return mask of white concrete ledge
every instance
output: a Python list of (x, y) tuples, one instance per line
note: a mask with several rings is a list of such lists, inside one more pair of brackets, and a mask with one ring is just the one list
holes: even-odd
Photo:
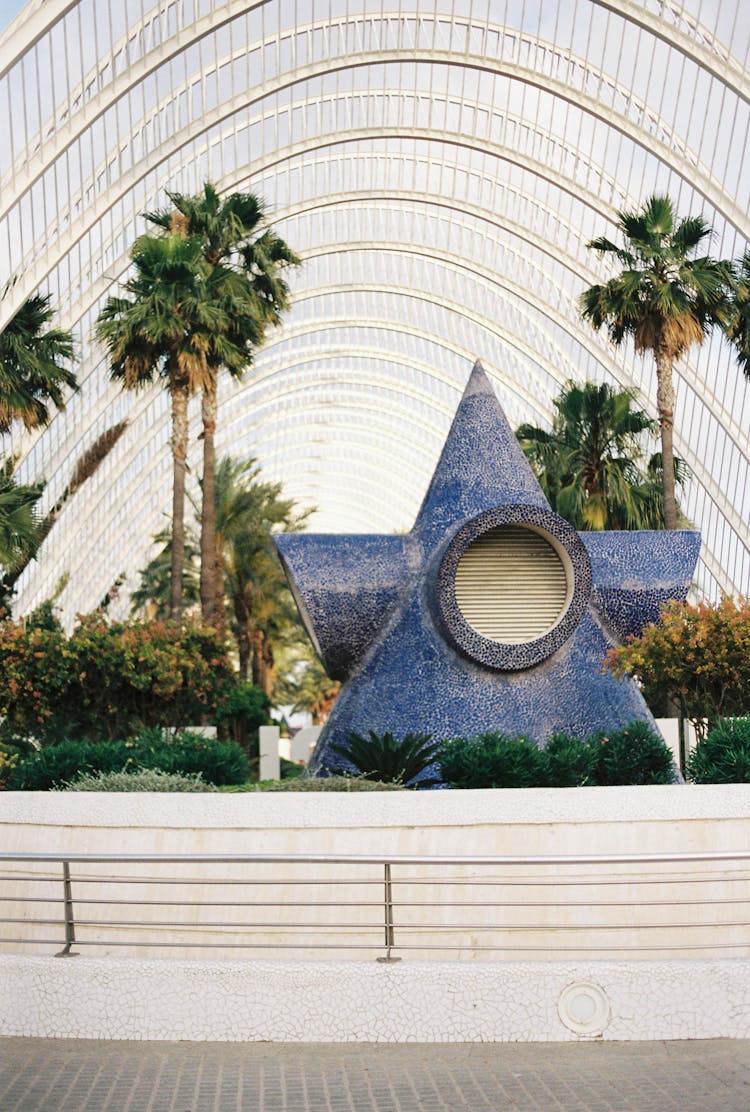
[(64, 959), (0, 955), (0, 1036), (146, 1040), (319, 1042), (400, 1041), (446, 1042), (567, 1041), (596, 1038), (613, 1041), (727, 1038), (750, 1038), (750, 961), (515, 963), (480, 966), (446, 962), (356, 963), (150, 961), (82, 958)]
[(263, 827), (267, 829), (404, 826), (468, 826), (492, 824), (527, 824), (612, 822), (621, 823), (750, 817), (750, 784), (728, 785), (657, 785), (642, 787), (604, 787), (545, 789), (507, 789), (342, 793), (238, 793), (228, 794), (19, 792), (0, 792), (0, 824), (89, 827), (228, 829)]

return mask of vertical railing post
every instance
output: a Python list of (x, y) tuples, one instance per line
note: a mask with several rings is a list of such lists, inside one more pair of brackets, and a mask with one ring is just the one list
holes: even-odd
[(391, 951), (395, 943), (393, 906), (391, 872), (391, 865), (387, 861), (384, 865), (384, 918), (386, 955), (375, 959), (381, 963), (391, 963), (400, 961), (401, 957), (392, 957)]
[(72, 952), (71, 948), (75, 943), (75, 929), (73, 908), (72, 891), (69, 863), (64, 860), (63, 867), (65, 941), (64, 948), (54, 956), (58, 957), (77, 956), (77, 953)]

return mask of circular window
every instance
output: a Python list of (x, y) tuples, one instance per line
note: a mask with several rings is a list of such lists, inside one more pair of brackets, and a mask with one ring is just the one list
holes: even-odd
[(536, 640), (556, 625), (563, 613), (569, 600), (568, 576), (561, 555), (542, 534), (528, 527), (505, 525), (484, 532), (469, 546), (460, 559), (455, 575), (455, 591), (457, 604), (469, 626), (485, 639), (508, 644), (521, 644)]
[(456, 647), (477, 663), (501, 670), (524, 670), (537, 664), (559, 649), (575, 630), (587, 606), (591, 591), (591, 567), (587, 551), (576, 530), (558, 515), (537, 505), (504, 505), (485, 512), (460, 528), (449, 543), (438, 568), (436, 602), (441, 623)]

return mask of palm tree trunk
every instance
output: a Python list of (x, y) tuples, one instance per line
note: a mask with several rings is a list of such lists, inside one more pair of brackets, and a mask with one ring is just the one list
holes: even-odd
[(247, 681), (248, 677), (251, 654), (250, 621), (248, 610), (241, 596), (236, 594), (233, 607), (237, 629), (236, 634), (238, 653), (238, 675), (240, 680)]
[(675, 487), (673, 440), (673, 429), (675, 396), (672, 378), (672, 361), (662, 349), (655, 347), (655, 354), (657, 381), (657, 400), (658, 416), (661, 432), (662, 458), (662, 476), (664, 500), (664, 521), (666, 530), (677, 529), (677, 519)]
[(188, 384), (171, 375), (173, 482), (170, 616), (180, 626), (182, 619), (184, 563), (185, 559), (185, 538), (184, 515), (188, 436)]
[(274, 673), (274, 658), (272, 646), (262, 630), (255, 630), (252, 640), (252, 682), (263, 690), (268, 697), (272, 698)]
[(217, 590), (215, 525), (216, 519), (215, 490), (215, 435), (217, 415), (217, 382), (214, 374), (210, 385), (205, 388), (202, 395), (203, 459), (201, 523), (201, 546), (200, 591), (202, 619), (204, 624), (217, 627)]
[(223, 640), (226, 629), (226, 609), (223, 544), (222, 540), (217, 540), (214, 558), (214, 580), (216, 591), (214, 619), (211, 623)]

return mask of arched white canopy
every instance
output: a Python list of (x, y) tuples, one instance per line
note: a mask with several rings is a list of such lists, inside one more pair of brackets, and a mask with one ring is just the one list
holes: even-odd
[[(750, 27), (739, 0), (428, 0), (31, 0), (0, 39), (0, 276), (18, 278), (0, 308), (2, 322), (31, 291), (48, 290), (80, 344), (82, 390), (41, 434), (14, 437), (24, 476), (46, 477), (48, 504), (58, 499), (80, 454), (105, 430), (126, 417), (129, 426), (98, 473), (69, 501), (20, 585), (18, 608), (25, 611), (50, 595), (63, 572), (70, 577), (61, 599), (67, 617), (94, 607), (123, 572), (122, 612), (169, 507), (168, 404), (156, 388), (135, 398), (109, 383), (106, 361), (91, 339), (95, 315), (127, 271), (129, 246), (145, 226), (141, 213), (165, 204), (165, 188), (192, 193), (210, 178), (223, 190), (252, 189), (269, 200), (277, 229), (305, 260), (293, 278), (294, 306), (241, 385), (222, 383), (218, 452), (254, 456), (291, 497), (316, 508), (315, 530), (382, 532), (410, 527), (474, 358), (482, 358), (512, 423), (550, 421), (553, 398), (565, 380), (589, 378), (633, 387), (643, 408), (655, 413), (654, 369), (629, 348), (617, 351), (580, 321), (575, 302), (583, 288), (607, 275), (585, 243), (598, 234), (612, 235), (617, 211), (636, 207), (652, 192), (669, 193), (681, 214), (702, 212), (715, 229), (714, 255), (739, 257), (750, 241), (750, 77), (747, 70)], [(750, 386), (718, 336), (677, 367), (676, 446), (692, 472), (682, 507), (704, 534), (698, 584), (705, 593), (750, 592)]]

